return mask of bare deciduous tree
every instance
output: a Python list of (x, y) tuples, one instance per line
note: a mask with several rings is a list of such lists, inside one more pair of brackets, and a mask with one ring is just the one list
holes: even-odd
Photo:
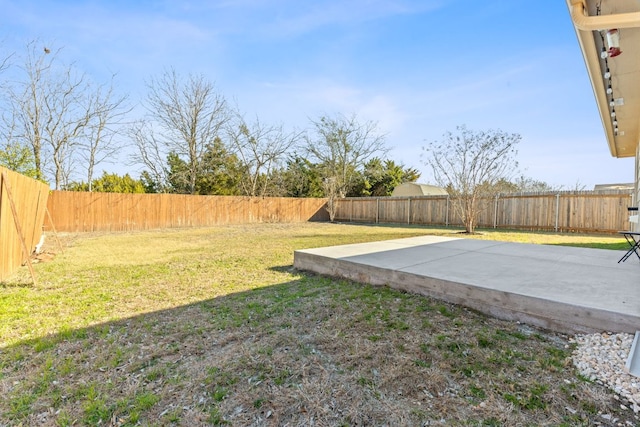
[[(134, 130), (139, 151), (133, 158), (152, 170), (151, 174), (161, 179), (161, 167), (157, 164), (151, 165), (160, 158), (166, 159), (169, 153), (174, 153), (187, 164), (184, 180), (188, 183), (189, 192), (194, 194), (196, 190), (196, 183), (200, 170), (203, 156), (208, 146), (212, 144), (230, 118), (226, 100), (216, 92), (214, 84), (208, 81), (201, 75), (190, 75), (184, 83), (174, 70), (164, 72), (159, 78), (152, 79), (148, 85), (149, 92), (146, 101), (146, 107), (148, 111), (147, 124)], [(162, 129), (161, 138), (158, 132), (147, 134), (140, 133), (155, 127)]]
[(461, 218), (467, 233), (474, 233), (478, 216), (485, 207), (484, 201), (491, 200), (500, 189), (499, 183), (502, 179), (507, 181), (519, 166), (515, 158), (517, 154), (516, 145), (521, 139), (520, 134), (511, 134), (498, 130), (494, 130), (476, 132), (469, 130), (464, 126), (459, 126), (456, 133), (447, 132), (442, 141), (436, 141), (423, 148), (426, 154), (425, 164), (432, 168), (434, 178), (437, 184), (445, 188), (451, 197), (454, 212)]
[(244, 194), (250, 196), (265, 196), (273, 170), (285, 160), (285, 156), (300, 140), (303, 132), (295, 131), (286, 134), (282, 125), (267, 126), (260, 122), (258, 118), (252, 123), (248, 124), (242, 117), (238, 115), (238, 120), (229, 127), (229, 141), (231, 148), (241, 161), (244, 169), (244, 175), (241, 183)]
[[(11, 63), (11, 59), (13, 56), (13, 54), (8, 54), (8, 55), (1, 59), (0, 60), (0, 73), (6, 70), (10, 67)], [(3, 85), (1, 81), (0, 84), (0, 88), (4, 86)]]
[(348, 117), (341, 115), (334, 117), (323, 116), (317, 121), (311, 120), (314, 134), (306, 136), (306, 150), (311, 158), (318, 163), (322, 174), (326, 195), (329, 199), (329, 208), (330, 220), (334, 219), (335, 211), (332, 207), (336, 198), (343, 198), (354, 184), (359, 170), (363, 168), (367, 161), (376, 156), (385, 154), (388, 150), (385, 144), (385, 136), (378, 131), (377, 123), (369, 121), (363, 123), (359, 122), (356, 115), (352, 114)]
[[(15, 118), (2, 108), (0, 116), (0, 165), (22, 174), (35, 178), (35, 172), (33, 159), (29, 147), (16, 137), (17, 127)], [(8, 84), (5, 80), (0, 80), (0, 102), (8, 101), (5, 97)], [(10, 65), (10, 60), (13, 55), (7, 55), (4, 59), (0, 60), (0, 73), (8, 69)]]
[(164, 152), (164, 142), (158, 138), (150, 122), (143, 120), (138, 120), (129, 128), (129, 136), (134, 141), (137, 151), (132, 154), (132, 162), (143, 165), (146, 169), (145, 171), (149, 179), (155, 186), (156, 191), (161, 192), (167, 192), (169, 180), (167, 164), (167, 153)]
[(56, 189), (68, 185), (73, 174), (80, 168), (73, 167), (81, 158), (83, 150), (87, 148), (88, 154), (84, 155), (90, 170), (89, 175), (93, 176), (93, 167), (102, 159), (97, 155), (106, 143), (107, 133), (104, 129), (97, 131), (101, 122), (108, 122), (119, 115), (123, 98), (114, 101), (111, 88), (104, 94), (101, 87), (94, 91), (94, 87), (85, 74), (76, 72), (73, 67), (62, 64), (58, 59), (59, 50), (54, 52), (47, 48), (42, 51), (38, 42), (34, 41), (27, 44), (27, 51), (23, 65), (19, 67), (25, 78), (19, 78), (8, 90), (11, 106), (11, 119), (4, 122), (15, 124), (17, 130), (14, 134), (17, 143), (29, 146), (32, 150), (36, 178), (44, 180), (46, 172), (52, 178)]
[(127, 96), (119, 96), (114, 93), (113, 78), (109, 86), (101, 86), (87, 95), (88, 109), (91, 113), (91, 118), (86, 127), (84, 137), (80, 145), (79, 155), (87, 166), (87, 181), (89, 190), (91, 193), (96, 166), (103, 162), (111, 162), (122, 147), (115, 139), (116, 135), (120, 132), (120, 127), (123, 117), (132, 110), (124, 106)]
[(26, 75), (26, 80), (18, 83), (17, 87), (9, 87), (8, 94), (12, 107), (12, 122), (20, 128), (13, 136), (25, 142), (32, 150), (36, 178), (44, 181), (43, 152), (45, 142), (43, 136), (46, 119), (44, 112), (44, 96), (43, 92), (46, 86), (47, 75), (52, 65), (52, 57), (46, 57), (42, 54), (36, 54), (35, 42), (29, 42), (27, 46), (27, 53), (24, 65), (20, 68)]
[(74, 151), (79, 144), (84, 131), (90, 122), (92, 113), (85, 101), (88, 86), (84, 75), (77, 76), (70, 68), (66, 68), (60, 75), (49, 78), (46, 87), (41, 88), (42, 102), (41, 111), (44, 116), (43, 139), (48, 148), (53, 165), (48, 170), (54, 178), (55, 190), (69, 183), (75, 160)]

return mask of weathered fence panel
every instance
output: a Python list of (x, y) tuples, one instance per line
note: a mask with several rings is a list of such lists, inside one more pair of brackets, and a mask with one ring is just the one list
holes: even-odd
[(387, 198), (378, 200), (379, 214), (379, 222), (384, 223), (394, 223), (399, 222), (408, 223), (410, 220), (410, 204), (396, 204), (392, 202)]
[[(411, 223), (422, 224), (444, 225), (448, 225), (452, 223), (452, 216), (449, 211), (450, 207), (448, 198), (445, 196), (435, 196), (427, 198), (411, 199)], [(455, 219), (454, 223), (456, 223), (458, 219)]]
[(532, 229), (545, 230), (556, 229), (556, 225), (555, 214), (556, 204), (559, 194), (545, 194), (543, 195), (525, 195), (513, 196), (507, 195), (498, 197), (496, 201), (497, 203), (495, 223), (491, 223), (490, 226), (498, 226), (506, 228), (518, 228), (527, 226)]
[[(68, 232), (105, 231), (125, 231), (170, 228), (208, 226), (222, 224), (233, 224), (267, 222), (286, 222), (325, 221), (329, 219), (325, 207), (326, 199), (312, 198), (257, 198), (226, 196), (202, 196), (167, 194), (133, 194), (53, 191), (49, 197), (48, 206), (56, 230)], [(51, 228), (51, 224), (47, 221), (45, 227)]]
[[(558, 192), (502, 195), (481, 201), (482, 208), (478, 218), (478, 227), (538, 230), (592, 232), (612, 233), (630, 228), (627, 209), (632, 203), (632, 193), (624, 190), (615, 192)], [(447, 196), (420, 196), (416, 197), (349, 198), (337, 200), (337, 214), (335, 220), (374, 223), (388, 223), (457, 226), (462, 225), (462, 221), (452, 207), (452, 200)]]
[(0, 281), (4, 280), (14, 273), (28, 259), (41, 238), (43, 222), (46, 212), (46, 206), (49, 188), (46, 184), (9, 170), (0, 166)]

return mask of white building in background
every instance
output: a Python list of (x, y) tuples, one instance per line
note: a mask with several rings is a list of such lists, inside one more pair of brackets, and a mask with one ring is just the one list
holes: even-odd
[(394, 197), (405, 196), (403, 197), (412, 196), (440, 195), (446, 195), (448, 194), (444, 188), (432, 185), (427, 184), (413, 183), (402, 183), (393, 189), (391, 196)]

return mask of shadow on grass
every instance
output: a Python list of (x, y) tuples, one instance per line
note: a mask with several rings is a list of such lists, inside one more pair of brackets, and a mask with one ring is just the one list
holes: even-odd
[[(136, 420), (150, 420), (166, 425), (201, 425), (204, 419), (207, 425), (219, 425), (217, 404), (222, 400), (223, 389), (228, 390), (232, 384), (214, 386), (216, 367), (238, 359), (241, 351), (237, 345), (247, 341), (255, 343), (258, 336), (273, 334), (289, 326), (280, 321), (273, 322), (305, 298), (313, 298), (319, 295), (317, 287), (336, 289), (337, 284), (328, 279), (313, 277), (225, 295), (189, 304), (79, 328), (64, 328), (56, 333), (26, 340), (0, 348), (0, 389), (5, 391), (0, 407), (0, 425), (44, 424), (67, 425), (97, 425), (103, 423), (111, 425), (136, 425)], [(189, 396), (193, 388), (201, 389), (195, 404)], [(292, 265), (272, 267), (274, 271), (291, 272)], [(187, 400), (171, 401), (177, 389)], [(165, 401), (162, 410), (156, 407), (158, 401)], [(146, 403), (140, 401), (144, 395)]]
[[(293, 265), (289, 264), (290, 265), (273, 266), (268, 268), (268, 270), (277, 272), (282, 273), (295, 273), (297, 272), (301, 274), (303, 273), (301, 271), (296, 269)], [(305, 274), (309, 274), (311, 273), (307, 273)]]
[(21, 281), (3, 282), (0, 281), (0, 289), (6, 289), (27, 288), (34, 288), (34, 283), (31, 281), (25, 281), (19, 280)]

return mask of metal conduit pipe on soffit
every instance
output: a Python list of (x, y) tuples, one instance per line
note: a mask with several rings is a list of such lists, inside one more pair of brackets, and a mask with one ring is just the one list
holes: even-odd
[(585, 3), (581, 0), (571, 2), (571, 17), (577, 29), (585, 31), (592, 31), (607, 30), (613, 28), (636, 28), (640, 27), (640, 12), (633, 12), (608, 15), (590, 16), (589, 17)]

